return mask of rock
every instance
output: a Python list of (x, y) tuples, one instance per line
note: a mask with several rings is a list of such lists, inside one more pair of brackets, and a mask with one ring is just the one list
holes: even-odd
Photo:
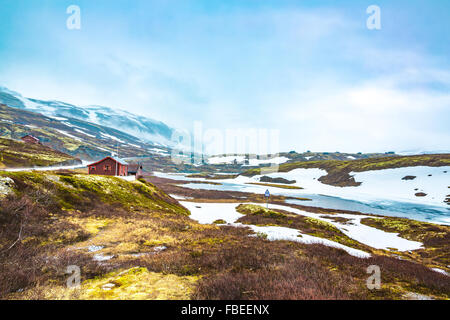
[(153, 250), (156, 252), (161, 252), (167, 250), (167, 247), (165, 246), (157, 246), (159, 247), (155, 247)]
[(404, 293), (403, 297), (408, 300), (435, 300), (432, 297), (416, 293), (412, 292), (409, 292), (405, 294)]
[(104, 284), (102, 287), (103, 290), (108, 291), (114, 288), (115, 286), (115, 284), (111, 283), (106, 283), (108, 284)]
[(13, 180), (11, 178), (7, 177), (0, 177), (0, 196), (9, 194), (12, 190), (14, 186), (15, 185)]
[(149, 252), (145, 253), (137, 253), (131, 254), (131, 256), (136, 257), (141, 257), (146, 256), (153, 255), (156, 253), (154, 252)]
[(423, 197), (427, 196), (427, 194), (423, 192), (422, 192), (415, 193), (415, 196), (418, 197)]
[(404, 177), (403, 176), (402, 180), (413, 180), (417, 177), (416, 176), (412, 176), (408, 175)]
[(292, 184), (296, 183), (296, 180), (288, 180), (281, 177), (278, 177), (274, 178), (267, 176), (262, 176), (259, 181), (261, 182), (274, 183), (288, 184)]
[(88, 251), (91, 252), (96, 252), (101, 250), (105, 247), (101, 246), (98, 246), (92, 245), (88, 247)]
[(114, 255), (108, 255), (110, 256), (106, 255), (96, 254), (95, 256), (94, 254), (93, 260), (96, 261), (100, 261), (98, 262), (105, 261), (109, 260), (115, 257)]

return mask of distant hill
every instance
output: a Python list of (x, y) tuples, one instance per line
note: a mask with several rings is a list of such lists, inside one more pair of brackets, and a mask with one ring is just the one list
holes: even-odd
[[(287, 163), (281, 164), (278, 168), (278, 172), (288, 172), (300, 168), (319, 168), (327, 171), (327, 174), (318, 179), (323, 183), (336, 186), (357, 186), (361, 183), (356, 182), (353, 177), (348, 173), (353, 172), (362, 172), (366, 171), (388, 169), (405, 167), (424, 166), (436, 167), (443, 166), (450, 166), (450, 154), (435, 154), (432, 155), (398, 156), (392, 157), (379, 157), (345, 161), (335, 160), (307, 161)], [(256, 168), (245, 171), (242, 175), (247, 176), (252, 176), (261, 174), (261, 168)], [(263, 173), (269, 173), (270, 168), (265, 168), (268, 170)]]
[(313, 152), (309, 151), (301, 153), (298, 153), (294, 151), (289, 152), (283, 152), (279, 154), (290, 159), (290, 162), (305, 161), (333, 160), (339, 160), (343, 161), (374, 158), (397, 156), (394, 152), (378, 153), (361, 153), (363, 152), (355, 153), (329, 152)]
[(81, 161), (69, 155), (52, 149), (46, 146), (35, 144), (30, 144), (9, 139), (0, 138), (0, 169), (5, 168), (35, 167), (50, 166), (58, 164), (71, 164), (80, 163)]

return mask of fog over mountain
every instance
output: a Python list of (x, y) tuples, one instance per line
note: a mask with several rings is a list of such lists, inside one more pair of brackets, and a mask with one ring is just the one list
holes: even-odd
[(24, 97), (19, 93), (0, 86), (0, 102), (14, 108), (18, 108), (42, 114), (51, 117), (67, 117), (105, 126), (113, 128), (132, 135), (144, 141), (159, 144), (165, 145), (169, 144), (174, 129), (161, 122), (146, 117), (133, 114), (129, 112), (104, 106), (77, 106), (69, 103), (57, 101), (47, 101)]

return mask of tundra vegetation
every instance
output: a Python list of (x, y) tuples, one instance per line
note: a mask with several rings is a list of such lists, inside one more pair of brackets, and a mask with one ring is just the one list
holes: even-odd
[[(425, 166), (435, 167), (442, 166), (450, 166), (450, 154), (434, 154), (430, 155), (397, 156), (369, 158), (363, 159), (343, 161), (339, 160), (311, 161), (295, 162), (280, 164), (277, 172), (288, 172), (295, 169), (302, 168), (319, 168), (327, 171), (327, 174), (319, 178), (319, 182), (335, 186), (359, 186), (361, 183), (354, 180), (349, 172), (362, 172), (372, 170), (378, 170), (404, 167)], [(241, 174), (245, 176), (252, 176), (261, 174), (262, 167), (261, 168), (249, 169)], [(264, 168), (264, 173), (268, 173), (269, 168)]]
[(64, 163), (80, 161), (69, 155), (39, 144), (27, 144), (21, 141), (17, 141), (9, 139), (0, 138), (0, 168), (29, 167), (49, 166)]
[[(372, 251), (372, 258), (362, 259), (349, 255), (345, 251), (318, 244), (304, 244), (285, 241), (269, 241), (262, 235), (256, 235), (249, 229), (222, 225), (223, 220), (206, 226), (189, 219), (189, 212), (163, 190), (170, 184), (166, 181), (162, 189), (145, 180), (131, 182), (112, 177), (91, 176), (69, 171), (49, 172), (1, 172), (0, 177), (12, 179), (12, 189), (0, 198), (0, 299), (402, 299), (412, 292), (438, 299), (449, 299), (450, 277), (429, 268), (423, 260), (401, 259), (389, 252)], [(284, 225), (297, 228), (303, 232), (330, 239), (358, 248), (368, 249), (348, 238), (330, 224), (311, 218), (296, 216), (289, 213), (243, 204), (238, 210), (246, 215), (240, 221), (264, 225)], [(382, 289), (369, 291), (366, 286), (368, 265), (379, 265), (382, 271)], [(68, 289), (66, 269), (70, 264), (81, 268), (81, 287)], [(421, 231), (416, 234), (408, 229), (411, 221), (406, 220), (399, 224), (388, 224), (393, 231), (400, 232), (406, 237), (419, 237)], [(429, 244), (424, 237), (423, 242), (434, 249), (443, 246), (443, 240), (432, 240), (430, 226), (422, 225), (430, 234)], [(258, 200), (238, 193), (242, 202)], [(229, 201), (234, 194), (224, 193), (222, 201)], [(439, 227), (438, 233), (448, 233), (448, 227)], [(333, 213), (322, 211), (320, 215)], [(220, 191), (214, 194), (219, 199)], [(178, 196), (182, 192), (177, 186)]]

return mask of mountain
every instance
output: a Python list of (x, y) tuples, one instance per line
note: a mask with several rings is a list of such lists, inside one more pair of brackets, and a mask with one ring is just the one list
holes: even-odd
[(10, 90), (4, 87), (0, 87), (0, 104), (4, 104), (10, 107), (17, 108), (38, 113), (57, 120), (62, 119), (68, 123), (73, 124), (72, 120), (79, 120), (96, 124), (115, 129), (136, 137), (143, 141), (157, 145), (162, 145), (166, 146), (170, 144), (170, 140), (174, 129), (161, 122), (143, 116), (139, 116), (123, 110), (118, 110), (103, 106), (87, 106), (83, 107), (59, 101), (47, 101), (23, 97), (21, 94)]
[(404, 150), (397, 152), (397, 154), (406, 156), (409, 155), (418, 155), (437, 154), (446, 154), (450, 153), (450, 151), (449, 149), (445, 150), (432, 150), (415, 149), (411, 149), (409, 150)]
[(168, 148), (146, 142), (127, 133), (112, 128), (89, 122), (73, 118), (65, 117), (53, 117), (45, 116), (41, 114), (0, 104), (0, 137), (10, 139), (18, 139), (27, 134), (31, 134), (39, 138), (42, 144), (59, 151), (84, 160), (95, 160), (106, 156), (118, 154), (123, 157), (150, 157), (154, 158), (167, 157), (170, 152)]

